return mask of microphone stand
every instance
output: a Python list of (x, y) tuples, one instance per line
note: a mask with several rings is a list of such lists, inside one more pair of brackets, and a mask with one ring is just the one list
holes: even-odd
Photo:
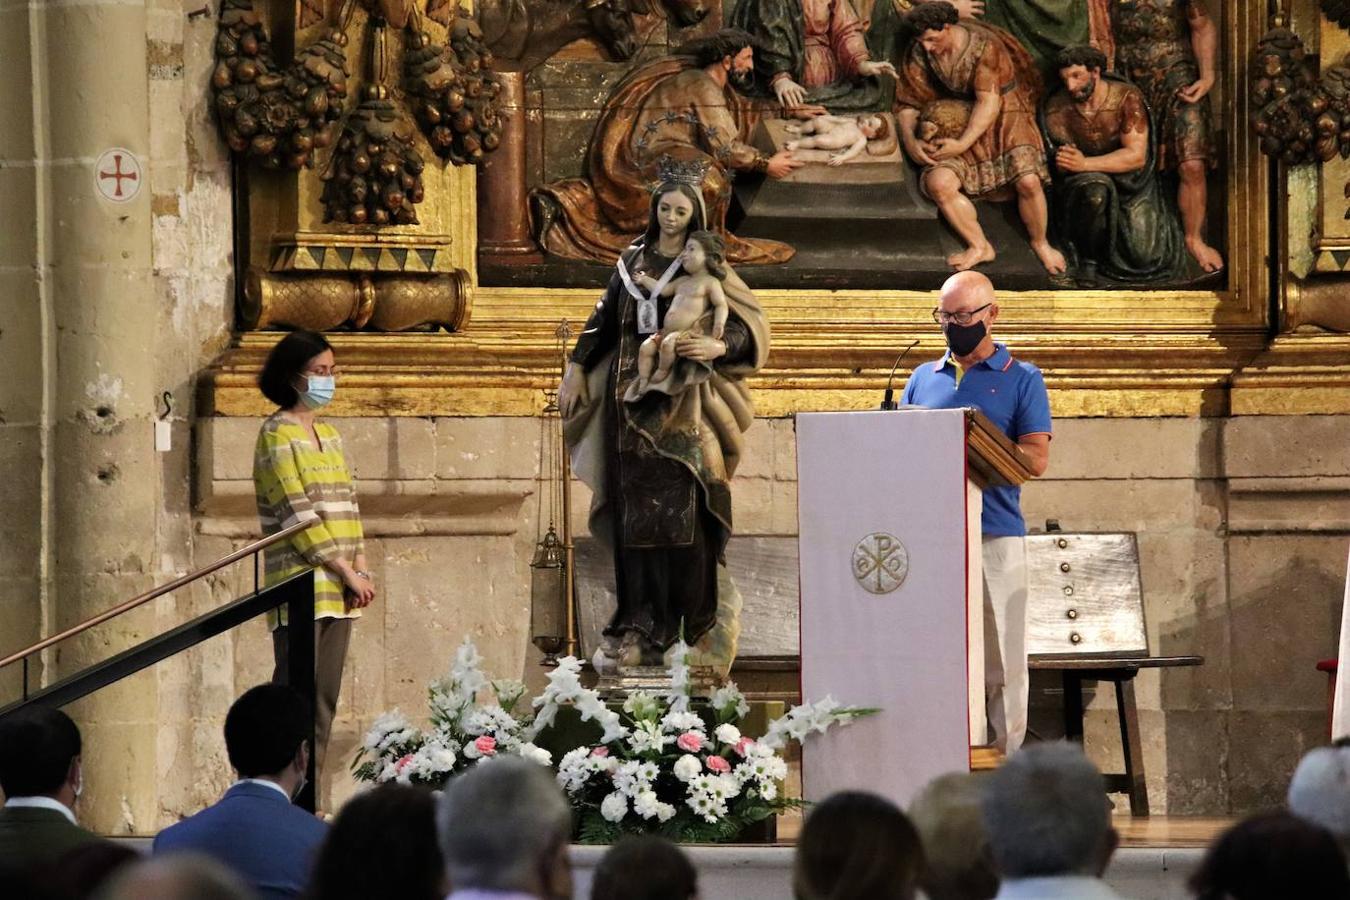
[(882, 401), (879, 408), (883, 410), (894, 410), (898, 408), (898, 404), (893, 400), (893, 386), (894, 376), (900, 364), (908, 353), (920, 342), (916, 339), (902, 351), (893, 365), (888, 378)]

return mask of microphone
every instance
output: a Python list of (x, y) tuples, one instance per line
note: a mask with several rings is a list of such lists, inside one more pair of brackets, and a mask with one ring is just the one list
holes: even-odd
[(893, 381), (896, 370), (907, 354), (920, 342), (916, 339), (901, 352), (891, 369), (880, 407), (881, 410), (896, 410), (898, 406), (893, 398)]

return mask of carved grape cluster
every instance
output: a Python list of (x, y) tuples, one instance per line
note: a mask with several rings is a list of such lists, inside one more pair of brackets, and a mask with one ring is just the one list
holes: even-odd
[(456, 164), (476, 164), (500, 144), (501, 121), (495, 104), (501, 87), (491, 70), (493, 56), (484, 43), (478, 24), (461, 11), (449, 29), (449, 46), (438, 45), (426, 32), (411, 36), (404, 58), (404, 88), (415, 116), (434, 152)]
[(1253, 98), (1258, 106), (1253, 116), (1253, 127), (1259, 138), (1262, 152), (1289, 165), (1329, 160), (1338, 154), (1350, 158), (1350, 70), (1341, 65), (1330, 68), (1319, 77), (1301, 39), (1287, 28), (1274, 28), (1258, 42), (1253, 66), (1252, 79)]
[(349, 118), (338, 141), (321, 198), (325, 209), (324, 221), (356, 225), (413, 225), (419, 222), (414, 206), (424, 199), (422, 176), (424, 162), (413, 148), (413, 129), (384, 88), (367, 88), (368, 96)]
[(300, 52), (292, 65), (283, 71), (277, 65), (264, 28), (250, 0), (224, 0), (215, 46), (216, 63), (212, 78), (216, 112), (224, 138), (233, 151), (245, 154), (269, 169), (298, 169), (312, 164), (314, 151), (331, 143), (331, 125), (340, 115), (347, 92), (348, 74), (344, 51), (348, 39), (339, 31), (332, 31)]

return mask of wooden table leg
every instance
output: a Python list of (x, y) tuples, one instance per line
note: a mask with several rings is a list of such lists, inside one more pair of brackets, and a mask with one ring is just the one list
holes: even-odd
[(1149, 805), (1135, 695), (1133, 677), (1116, 680), (1115, 687), (1122, 746), (1131, 812), (1135, 817), (1148, 817)]
[(1063, 708), (1065, 739), (1081, 742), (1083, 738), (1083, 715), (1082, 678), (1079, 672), (1067, 669), (1062, 671), (1062, 682), (1064, 695)]

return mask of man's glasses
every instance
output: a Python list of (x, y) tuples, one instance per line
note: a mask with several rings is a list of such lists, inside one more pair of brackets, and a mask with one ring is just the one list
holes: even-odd
[(976, 315), (993, 305), (991, 301), (973, 310), (950, 313), (937, 309), (932, 310), (932, 317), (935, 323), (943, 325), (953, 322), (960, 325), (967, 325), (971, 323)]

